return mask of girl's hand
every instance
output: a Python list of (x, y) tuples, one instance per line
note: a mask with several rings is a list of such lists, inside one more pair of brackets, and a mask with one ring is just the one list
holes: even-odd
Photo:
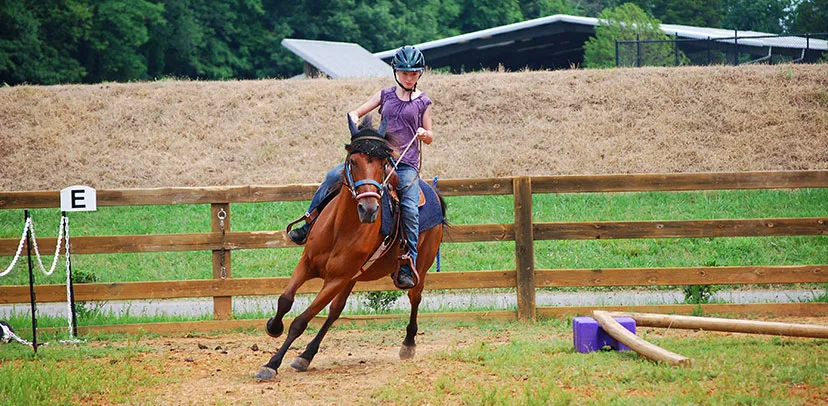
[(425, 129), (421, 127), (417, 129), (416, 134), (417, 138), (427, 144), (430, 144), (433, 140), (432, 131)]

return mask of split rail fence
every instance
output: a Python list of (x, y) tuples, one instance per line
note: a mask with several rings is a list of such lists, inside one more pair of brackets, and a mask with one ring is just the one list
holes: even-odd
[[(554, 193), (679, 191), (759, 189), (828, 188), (828, 170), (727, 173), (580, 175), (441, 180), (437, 184), (444, 196), (475, 195), (514, 195), (514, 222), (510, 224), (453, 225), (445, 235), (444, 243), (499, 241), (515, 241), (515, 268), (507, 270), (429, 273), (426, 290), (500, 288), (516, 288), (517, 311), (420, 314), (426, 318), (482, 318), (530, 320), (542, 317), (588, 314), (594, 309), (673, 313), (690, 313), (695, 306), (683, 305), (572, 307), (538, 307), (535, 303), (535, 289), (550, 287), (649, 286), (679, 285), (828, 283), (828, 264), (655, 268), (535, 269), (534, 240), (755, 237), (767, 236), (828, 235), (828, 216), (815, 218), (784, 218), (652, 221), (533, 222), (532, 194)], [(233, 278), (230, 267), (232, 250), (295, 247), (281, 230), (231, 232), (231, 204), (241, 203), (309, 200), (317, 185), (295, 185), (97, 190), (97, 206), (211, 204), (212, 233), (93, 236), (72, 237), (72, 255), (212, 250), (213, 279), (119, 283), (75, 284), (75, 298), (79, 301), (99, 301), (212, 297), (214, 302), (214, 320), (202, 322), (80, 327), (80, 331), (175, 332), (261, 326), (262, 320), (233, 320), (232, 296), (281, 295), (289, 278)], [(828, 315), (828, 303), (757, 304), (702, 304), (704, 312), (740, 314)], [(0, 209), (60, 208), (60, 192), (0, 192)], [(0, 304), (28, 303), (29, 286), (0, 286)], [(62, 302), (67, 299), (64, 285), (39, 285), (35, 289), (38, 302)], [(394, 290), (389, 277), (377, 281), (357, 284), (355, 291)], [(14, 256), (19, 239), (0, 239), (0, 256)], [(402, 317), (398, 315), (343, 316), (345, 321), (378, 320)], [(319, 292), (321, 280), (307, 282), (298, 293)], [(227, 212), (224, 235), (216, 215), (220, 210)], [(41, 238), (40, 246), (46, 247), (56, 243), (54, 238)], [(221, 264), (226, 266), (226, 279), (221, 278)]]

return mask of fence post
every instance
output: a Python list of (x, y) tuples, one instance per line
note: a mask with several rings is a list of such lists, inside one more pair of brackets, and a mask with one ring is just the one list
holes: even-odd
[(738, 39), (738, 31), (734, 29), (734, 66), (738, 66), (739, 64), (739, 60)]
[(515, 218), (514, 223), (517, 275), (516, 274), (517, 293), (518, 319), (525, 322), (536, 321), (535, 281), (534, 276), (535, 267), (534, 262), (534, 247), (531, 178), (525, 176), (513, 179), (514, 199), (514, 208)]
[(616, 65), (614, 66), (618, 67), (619, 65), (619, 44), (617, 39), (615, 39), (615, 61)]
[(711, 64), (711, 38), (712, 37), (708, 36), (707, 41), (707, 66), (710, 66)]
[[(222, 245), (224, 242), (224, 235), (230, 231), (230, 203), (213, 203), (211, 206), (211, 220), (212, 232), (222, 233)], [(222, 280), (230, 277), (231, 273), (230, 261), (231, 257), (229, 250), (220, 249), (212, 251), (212, 261), (213, 279), (217, 279)], [(232, 297), (228, 296), (215, 296), (213, 300), (214, 302), (214, 320), (227, 320), (232, 318)], [(222, 214), (224, 218), (221, 220)]]
[(640, 33), (636, 33), (636, 67), (640, 67), (641, 66), (640, 61), (641, 57), (640, 42)]
[(674, 48), (675, 60), (675, 66), (679, 66), (679, 49), (678, 45), (679, 39), (677, 31), (675, 34)]

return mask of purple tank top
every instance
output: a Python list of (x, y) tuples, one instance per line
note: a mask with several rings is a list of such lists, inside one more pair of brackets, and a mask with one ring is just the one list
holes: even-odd
[[(422, 127), (423, 115), (426, 109), (432, 102), (424, 92), (412, 100), (400, 100), (396, 93), (396, 88), (394, 86), (382, 89), (379, 113), (383, 118), (387, 118), (386, 134), (392, 146), (401, 153), (415, 135), (417, 128)], [(401, 161), (418, 169), (420, 153), (418, 141), (414, 141), (404, 156)]]

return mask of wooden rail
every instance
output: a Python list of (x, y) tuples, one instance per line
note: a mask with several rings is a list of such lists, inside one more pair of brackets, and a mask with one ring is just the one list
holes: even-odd
[[(595, 269), (535, 269), (535, 241), (649, 238), (707, 238), (809, 235), (828, 235), (828, 217), (661, 221), (533, 222), (532, 195), (540, 193), (560, 193), (819, 188), (828, 188), (828, 171), (782, 171), (776, 172), (662, 174), (594, 175), (442, 180), (437, 184), (444, 196), (493, 195), (514, 195), (514, 224), (455, 225), (446, 230), (444, 241), (448, 243), (493, 241), (509, 241), (515, 244), (515, 270), (438, 273), (428, 274), (428, 289), (515, 288), (518, 302), (517, 320), (533, 320), (539, 315), (549, 315), (550, 311), (535, 305), (535, 288), (542, 287), (803, 283), (828, 283), (828, 264), (773, 266)], [(214, 297), (215, 320), (232, 319), (232, 296), (280, 295), (289, 278), (232, 278), (232, 250), (295, 247), (281, 230), (231, 232), (231, 211), (233, 203), (309, 200), (317, 185), (253, 186), (104, 190), (97, 191), (97, 206), (211, 204), (212, 232), (179, 234), (90, 236), (72, 238), (72, 254), (92, 254), (191, 251), (212, 251), (213, 279), (178, 281), (78, 284), (75, 288), (76, 299), (83, 301)], [(0, 209), (47, 208), (59, 207), (59, 191), (0, 192)], [(23, 303), (29, 300), (28, 286), (0, 286), (0, 304)], [(64, 285), (40, 285), (35, 288), (38, 302), (65, 301)], [(356, 291), (392, 290), (390, 279), (357, 284)], [(19, 242), (17, 238), (0, 239), (0, 256), (13, 256)], [(318, 292), (321, 282), (313, 279), (299, 293)], [(41, 247), (56, 244), (55, 238), (39, 238)], [(216, 216), (220, 209), (227, 213), (223, 229)]]

